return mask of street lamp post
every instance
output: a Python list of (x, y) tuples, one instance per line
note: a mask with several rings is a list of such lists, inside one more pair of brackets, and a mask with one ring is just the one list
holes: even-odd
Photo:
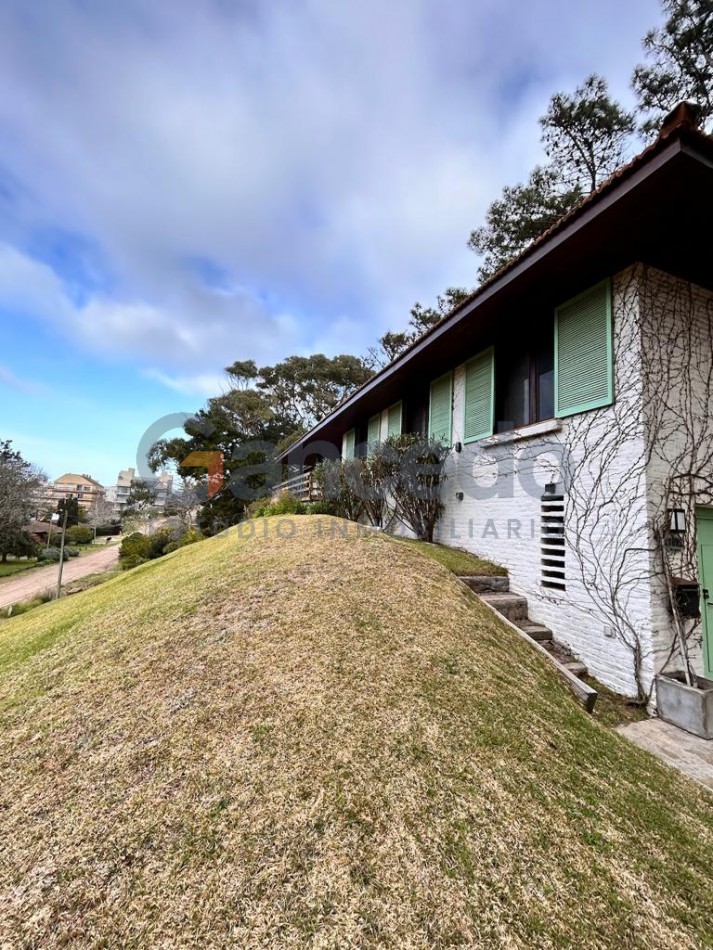
[(60, 555), (58, 569), (58, 577), (56, 591), (56, 599), (60, 598), (62, 579), (64, 559), (65, 538), (68, 513), (66, 506), (62, 523), (62, 530), (60, 546)]

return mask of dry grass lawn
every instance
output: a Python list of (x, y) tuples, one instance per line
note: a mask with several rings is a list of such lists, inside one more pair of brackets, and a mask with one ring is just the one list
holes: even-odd
[(586, 716), (540, 656), (496, 620), (451, 574), (410, 545), (340, 531), (343, 523), (324, 516), (258, 521), (255, 537), (243, 540), (235, 533), (191, 546), (86, 592), (5, 622), (0, 630), (0, 947), (321, 947), (688, 948), (713, 944), (713, 804), (707, 793)]

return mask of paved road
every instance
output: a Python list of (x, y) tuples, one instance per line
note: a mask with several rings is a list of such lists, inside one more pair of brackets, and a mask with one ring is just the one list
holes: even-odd
[[(54, 589), (57, 578), (58, 564), (45, 567), (30, 569), (18, 575), (0, 580), (0, 607), (5, 607), (18, 602), (28, 600), (48, 590)], [(63, 585), (87, 575), (116, 569), (120, 545), (115, 543), (105, 548), (79, 558), (74, 558), (65, 562), (63, 573)]]

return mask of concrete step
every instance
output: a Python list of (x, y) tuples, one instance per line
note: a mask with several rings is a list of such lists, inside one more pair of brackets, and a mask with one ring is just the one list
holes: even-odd
[(527, 620), (528, 614), (528, 603), (526, 598), (518, 595), (507, 593), (485, 593), (480, 595), (482, 600), (489, 604), (496, 610), (512, 622), (516, 624)]
[(572, 653), (566, 646), (556, 641), (545, 641), (540, 644), (570, 672), (574, 675), (578, 677), (586, 676), (588, 671), (585, 665), (576, 657)]
[(581, 678), (587, 675), (588, 672), (586, 667), (580, 660), (574, 660), (563, 664), (574, 676)]
[(553, 639), (553, 633), (551, 629), (543, 625), (527, 621), (518, 624), (519, 628), (534, 640), (542, 643)]
[(471, 590), (477, 593), (505, 593), (509, 592), (509, 578), (500, 576), (465, 576), (460, 578)]

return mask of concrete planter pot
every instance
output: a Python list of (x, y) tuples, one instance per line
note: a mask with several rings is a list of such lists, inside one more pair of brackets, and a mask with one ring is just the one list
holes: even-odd
[(656, 679), (657, 712), (660, 718), (688, 732), (705, 739), (713, 739), (713, 681), (702, 677), (696, 677), (696, 686), (688, 686), (682, 674), (657, 674)]

